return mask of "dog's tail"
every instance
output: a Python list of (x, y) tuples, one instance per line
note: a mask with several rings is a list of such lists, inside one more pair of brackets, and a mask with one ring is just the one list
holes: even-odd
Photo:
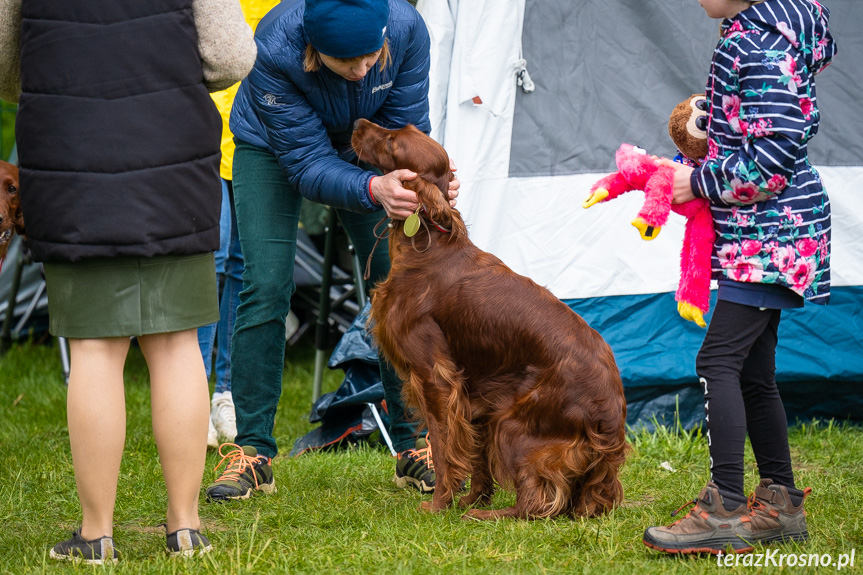
[(602, 515), (623, 501), (623, 488), (619, 478), (619, 471), (632, 448), (626, 440), (625, 424), (626, 418), (626, 402), (622, 399), (619, 411), (601, 419), (603, 427), (589, 426), (586, 431), (590, 451), (594, 453), (594, 458), (583, 474), (577, 481), (571, 512), (576, 515), (594, 517)]
[(539, 518), (556, 516), (567, 513), (581, 516), (594, 517), (603, 514), (623, 500), (623, 489), (618, 475), (629, 448), (623, 436), (619, 439), (604, 437), (590, 430), (574, 440), (556, 442), (537, 451), (525, 467), (520, 470), (523, 475), (517, 482), (523, 487), (518, 493), (526, 515)]
[(516, 482), (520, 487), (518, 496), (525, 515), (533, 517), (552, 517), (563, 514), (593, 517), (604, 514), (623, 500), (623, 488), (619, 478), (619, 472), (630, 449), (625, 437), (625, 405), (619, 421), (614, 417), (603, 419), (604, 424), (599, 427), (589, 424), (573, 439), (559, 440), (548, 443), (535, 451), (519, 472), (521, 476)]

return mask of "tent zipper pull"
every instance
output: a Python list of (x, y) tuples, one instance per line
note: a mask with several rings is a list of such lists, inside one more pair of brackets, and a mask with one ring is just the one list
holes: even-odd
[(519, 59), (514, 64), (517, 80), (517, 85), (520, 86), (525, 93), (532, 93), (535, 89), (535, 85), (531, 79), (527, 69), (527, 63), (525, 59)]

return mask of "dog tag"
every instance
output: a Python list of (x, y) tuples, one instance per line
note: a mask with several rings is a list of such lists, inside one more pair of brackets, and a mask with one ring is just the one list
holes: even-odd
[(404, 225), (404, 232), (407, 237), (411, 237), (415, 235), (418, 231), (420, 227), (420, 219), (417, 213), (414, 213), (405, 220)]

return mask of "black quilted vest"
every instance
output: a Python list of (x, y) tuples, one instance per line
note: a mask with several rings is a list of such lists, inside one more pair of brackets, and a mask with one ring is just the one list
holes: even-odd
[(19, 151), (21, 195), (27, 233), (34, 258), (40, 261), (75, 261), (95, 257), (125, 255), (140, 256), (195, 254), (218, 249), (221, 188), (219, 174), (221, 120), (205, 86), (190, 0), (22, 0), (21, 61), (22, 93), (15, 125)]

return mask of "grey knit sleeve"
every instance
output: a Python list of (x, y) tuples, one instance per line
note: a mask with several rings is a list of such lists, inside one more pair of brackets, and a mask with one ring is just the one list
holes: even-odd
[(246, 23), (238, 0), (193, 0), (192, 5), (194, 18), (198, 33), (198, 44), (203, 63), (205, 84), (211, 92), (227, 88), (243, 79), (249, 72), (254, 64), (256, 53), (256, 46), (250, 26)]
[(20, 76), (20, 38), (21, 16), (21, 0), (0, 0), (0, 99), (11, 102), (18, 103), (21, 91)]

